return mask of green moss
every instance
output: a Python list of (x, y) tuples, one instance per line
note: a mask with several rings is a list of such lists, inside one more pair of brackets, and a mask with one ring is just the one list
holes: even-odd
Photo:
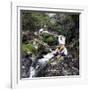
[(49, 43), (53, 42), (53, 37), (51, 36), (45, 40)]
[(22, 44), (22, 51), (25, 53), (29, 53), (36, 54), (37, 51), (33, 45), (34, 44), (29, 44), (31, 43), (27, 44)]

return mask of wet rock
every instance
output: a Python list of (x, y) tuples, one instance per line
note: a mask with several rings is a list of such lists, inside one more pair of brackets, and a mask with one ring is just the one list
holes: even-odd
[[(66, 76), (75, 75), (79, 75), (79, 60), (74, 59), (73, 60), (71, 56), (66, 56), (68, 57), (64, 57), (63, 60), (58, 60), (60, 61), (55, 60), (55, 61), (51, 63), (47, 63), (47, 65), (39, 71), (36, 77), (43, 77), (56, 76)], [(56, 59), (56, 58), (55, 57), (55, 59)]]
[(32, 60), (30, 55), (26, 55), (22, 58), (24, 59), (21, 59), (21, 78), (28, 78), (30, 75), (30, 70), (29, 70), (32, 63)]

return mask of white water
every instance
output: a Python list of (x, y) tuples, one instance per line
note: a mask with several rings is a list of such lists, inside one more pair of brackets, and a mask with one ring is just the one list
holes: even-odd
[[(39, 64), (43, 65), (50, 60), (53, 56), (55, 52), (55, 51), (50, 52), (52, 53), (48, 53), (48, 54), (43, 56), (43, 58), (39, 59), (38, 62)], [(36, 69), (35, 68), (31, 66), (30, 69), (30, 77), (31, 79), (34, 75), (35, 76)], [(40, 67), (38, 66), (37, 64), (36, 68)]]
[(55, 51), (50, 52), (52, 53), (48, 53), (48, 54), (43, 56), (43, 58), (38, 60), (39, 63), (43, 64), (48, 61), (52, 58), (55, 52)]
[(34, 67), (31, 66), (30, 69), (30, 77), (28, 78), (32, 78), (35, 74), (35, 70)]
[[(55, 52), (56, 54), (56, 51), (52, 51), (51, 49), (51, 53), (47, 53), (49, 54), (43, 56), (43, 58), (39, 59), (37, 63), (40, 63), (38, 64), (43, 65), (49, 61), (54, 55)], [(59, 44), (65, 44), (65, 37), (61, 35), (59, 37), (58, 35), (58, 40)], [(31, 79), (34, 75), (35, 77), (36, 72), (35, 74), (36, 70), (35, 68), (31, 66), (30, 69), (30, 77)], [(67, 55), (67, 49), (66, 48), (61, 52), (64, 52), (65, 55)], [(36, 65), (37, 71), (39, 66), (40, 65)], [(43, 31), (43, 29), (40, 30)]]

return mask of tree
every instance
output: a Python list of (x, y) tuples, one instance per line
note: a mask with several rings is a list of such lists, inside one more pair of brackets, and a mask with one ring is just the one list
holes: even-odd
[(21, 10), (21, 22), (22, 30), (27, 31), (25, 30), (29, 30), (32, 31), (33, 29), (33, 31), (38, 30), (45, 25), (50, 26), (50, 19), (48, 15), (43, 12), (36, 12), (25, 10)]

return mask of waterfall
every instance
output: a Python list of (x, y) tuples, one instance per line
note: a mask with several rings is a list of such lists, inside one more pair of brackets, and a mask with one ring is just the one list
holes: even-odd
[(32, 78), (35, 74), (35, 68), (31, 66), (30, 69), (30, 77), (28, 78)]
[[(54, 51), (50, 50), (51, 52), (43, 56), (43, 58), (36, 60), (38, 61), (35, 67), (35, 69), (32, 65), (30, 68), (30, 78), (35, 77), (35, 74), (39, 71), (41, 70), (39, 69), (37, 69), (41, 67), (42, 68), (46, 65), (49, 60), (55, 55), (53, 54), (57, 52), (53, 50)], [(63, 35), (59, 35), (58, 38), (59, 45), (62, 45), (60, 44), (65, 45), (65, 39), (66, 39)], [(62, 51), (63, 54), (66, 55), (67, 55), (67, 49), (65, 47)], [(43, 31), (42, 28), (41, 31)]]
[(46, 66), (46, 64), (54, 55), (55, 51), (53, 51), (43, 56), (43, 58), (39, 59), (36, 65), (36, 67), (35, 69), (32, 65), (30, 68), (30, 78), (34, 77), (38, 70), (39, 65), (40, 66), (43, 66), (43, 68), (45, 64)]
[(43, 58), (39, 59), (38, 62), (42, 64), (43, 64), (48, 61), (52, 58), (55, 52), (56, 51), (53, 51), (43, 56)]

